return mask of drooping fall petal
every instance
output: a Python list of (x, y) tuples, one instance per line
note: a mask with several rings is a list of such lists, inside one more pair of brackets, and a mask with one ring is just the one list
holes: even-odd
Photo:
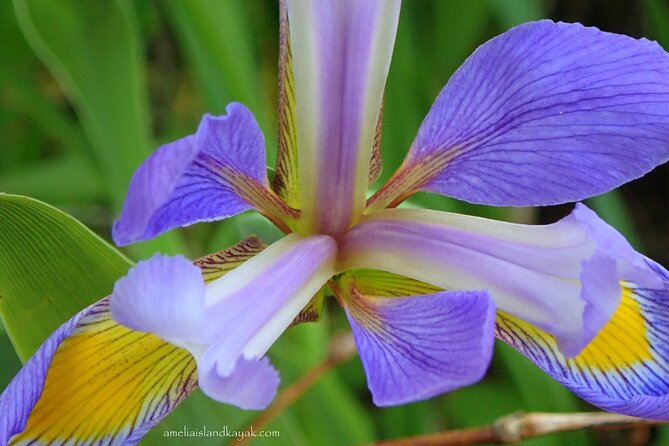
[(525, 206), (553, 204), (579, 200), (604, 192), (644, 174), (669, 159), (669, 56), (656, 42), (603, 32), (580, 25), (540, 21), (520, 25), (482, 45), (450, 79), (425, 119), (405, 161), (388, 184), (369, 201), (373, 208), (393, 206), (415, 191), (430, 191), (481, 204)]
[(418, 296), (398, 297), (364, 296), (354, 286), (346, 291), (349, 297), (345, 306), (358, 350), (375, 404), (379, 406), (397, 405), (426, 399), (479, 381), (487, 370), (493, 349), (495, 310), (493, 302), (487, 292), (443, 292)]
[[(0, 396), (0, 444), (75, 444), (85, 445), (116, 444), (129, 446), (138, 443), (145, 433), (173, 409), (197, 387), (198, 376), (195, 362), (188, 352), (167, 343), (153, 335), (130, 330), (111, 319), (108, 299), (104, 299), (73, 317), (53, 333), (30, 359)], [(256, 238), (250, 238), (228, 249), (199, 259), (195, 262), (201, 269), (206, 281), (217, 279), (260, 252), (264, 247)]]
[(108, 300), (104, 299), (81, 312), (54, 332), (27, 363), (0, 397), (0, 444), (22, 445), (33, 444), (80, 444), (84, 445), (113, 444), (134, 445), (156, 424), (182, 401), (196, 387), (197, 379), (195, 364), (188, 352), (168, 344), (153, 335), (134, 332), (114, 322), (110, 317)]
[(612, 318), (585, 349), (575, 357), (568, 359), (557, 349), (554, 337), (518, 318), (502, 312), (497, 317), (497, 337), (518, 350), (551, 376), (588, 402), (603, 409), (632, 416), (662, 420), (669, 420), (669, 310), (669, 273), (663, 268), (648, 259), (649, 266), (664, 280), (662, 289), (648, 289), (629, 281), (622, 282), (623, 297)]

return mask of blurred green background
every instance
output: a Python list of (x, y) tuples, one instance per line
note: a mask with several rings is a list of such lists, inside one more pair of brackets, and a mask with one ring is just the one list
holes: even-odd
[[(131, 173), (157, 145), (192, 133), (204, 112), (222, 113), (228, 101), (240, 101), (252, 108), (265, 134), (271, 163), (276, 152), (276, 98), (278, 3), (270, 0), (14, 0), (0, 3), (0, 192), (23, 194), (45, 201), (73, 215), (106, 239), (124, 198)], [(384, 180), (399, 165), (433, 99), (455, 69), (478, 45), (516, 24), (542, 18), (579, 22), (609, 31), (655, 39), (669, 49), (669, 3), (665, 0), (536, 1), (532, 0), (405, 0), (386, 95), (383, 142)], [(268, 427), (281, 432), (279, 439), (258, 440), (253, 444), (346, 445), (485, 424), (514, 411), (585, 411), (589, 407), (547, 377), (510, 349), (500, 344), (487, 377), (482, 383), (429, 401), (383, 410), (372, 405), (357, 357), (331, 372)], [(639, 181), (589, 202), (602, 216), (628, 236), (636, 247), (669, 266), (669, 220), (666, 203), (669, 171), (665, 165)], [(181, 253), (193, 258), (225, 247), (253, 233), (270, 242), (279, 234), (255, 214), (245, 214), (219, 223), (198, 225), (128, 249), (127, 254), (137, 260), (154, 252)], [(302, 325), (288, 331), (270, 352), (286, 386), (325, 357), (330, 336), (346, 326), (343, 313), (333, 306), (320, 323)], [(167, 419), (163, 425), (235, 429), (244, 427), (255, 414), (211, 402), (198, 392)], [(523, 445), (669, 445), (669, 430), (641, 428), (634, 431), (580, 432), (554, 435), (526, 441)], [(530, 209), (485, 208), (425, 194), (414, 199), (414, 204), (524, 222), (551, 222), (568, 212), (569, 207)], [(4, 388), (20, 366), (9, 341), (0, 326), (0, 389)], [(165, 439), (159, 426), (141, 444), (222, 444), (221, 439)]]

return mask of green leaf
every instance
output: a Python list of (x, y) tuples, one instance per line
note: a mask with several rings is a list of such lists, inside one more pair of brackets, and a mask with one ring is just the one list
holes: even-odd
[(666, 24), (669, 23), (669, 4), (664, 0), (649, 0), (643, 3), (645, 7), (646, 17), (646, 21), (655, 34), (660, 43), (666, 48), (669, 48), (669, 29)]
[[(16, 0), (14, 5), (19, 25), (32, 48), (55, 76), (73, 104), (89, 141), (116, 210), (120, 209), (125, 197), (130, 178), (135, 169), (149, 154), (153, 148), (150, 138), (150, 121), (141, 54), (142, 46), (133, 10), (126, 1)], [(157, 249), (174, 253), (182, 248), (174, 233), (158, 242), (133, 251), (145, 255)]]
[[(348, 444), (366, 444), (374, 439), (374, 428), (370, 412), (360, 401), (352, 387), (345, 384), (335, 370), (326, 374), (282, 415), (269, 425), (268, 429), (279, 429), (279, 423), (288, 421), (292, 415), (300, 422), (297, 426), (302, 428), (306, 437), (324, 446)], [(328, 329), (330, 315), (325, 313), (322, 320), (317, 323), (300, 324), (286, 331), (270, 351), (273, 362), (281, 372), (282, 382), (286, 385), (291, 385), (326, 357), (331, 334)], [(362, 373), (361, 366), (358, 373)]]
[(0, 317), (20, 359), (26, 361), (52, 331), (80, 310), (110, 293), (115, 281), (127, 271), (131, 262), (111, 246), (70, 216), (44, 203), (22, 196), (0, 194)]
[(84, 128), (91, 142), (117, 204), (124, 198), (130, 176), (135, 168), (149, 153), (149, 120), (140, 53), (140, 41), (134, 26), (131, 10), (118, 0), (101, 2), (60, 0), (20, 0), (14, 2), (17, 18), (26, 37), (34, 50), (55, 76), (76, 108)]

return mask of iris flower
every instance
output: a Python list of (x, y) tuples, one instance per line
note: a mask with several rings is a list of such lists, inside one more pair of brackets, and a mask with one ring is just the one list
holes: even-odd
[(669, 56), (656, 43), (573, 24), (542, 21), (520, 25), (480, 46), (450, 79), (422, 123), (403, 163), (384, 186), (367, 199), (368, 185), (378, 177), (382, 100), (399, 15), (400, 1), (289, 0), (281, 6), (279, 153), (273, 180), (267, 179), (264, 139), (251, 112), (241, 104), (230, 104), (224, 117), (205, 115), (194, 134), (160, 147), (134, 174), (122, 213), (112, 229), (115, 241), (122, 245), (152, 238), (173, 228), (220, 219), (254, 209), (276, 224), (286, 236), (267, 247), (254, 237), (192, 263), (182, 257), (157, 256), (137, 264), (115, 287), (112, 295), (80, 313), (56, 331), (25, 366), (0, 398), (0, 444), (134, 444), (198, 385), (210, 398), (248, 409), (263, 409), (273, 399), (280, 379), (265, 353), (290, 324), (317, 319), (323, 300), (333, 295), (347, 314), (374, 403), (382, 407), (426, 399), (479, 381), (489, 366), (495, 337), (514, 347), (552, 377), (590, 403), (612, 412), (669, 420), (669, 272), (637, 251), (617, 232), (581, 203), (564, 219), (545, 226), (521, 225), (444, 212), (396, 207), (414, 193), (425, 191), (492, 206), (537, 206), (579, 201), (641, 176), (669, 158)]

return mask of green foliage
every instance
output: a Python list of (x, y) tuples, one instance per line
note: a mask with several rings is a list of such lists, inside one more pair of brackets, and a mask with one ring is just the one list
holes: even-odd
[[(14, 2), (17, 19), (26, 38), (36, 53), (52, 72), (76, 109), (115, 210), (120, 210), (132, 172), (151, 153), (148, 99), (146, 94), (143, 62), (141, 58), (142, 45), (134, 11), (127, 2), (121, 0), (104, 2), (56, 0), (18, 0)], [(144, 253), (160, 249), (176, 252), (180, 246), (172, 234), (155, 243), (147, 244)]]
[(0, 317), (21, 361), (27, 360), (51, 332), (77, 312), (111, 292), (114, 283), (131, 265), (130, 261), (77, 221), (63, 212), (30, 198), (2, 194), (0, 200)]

